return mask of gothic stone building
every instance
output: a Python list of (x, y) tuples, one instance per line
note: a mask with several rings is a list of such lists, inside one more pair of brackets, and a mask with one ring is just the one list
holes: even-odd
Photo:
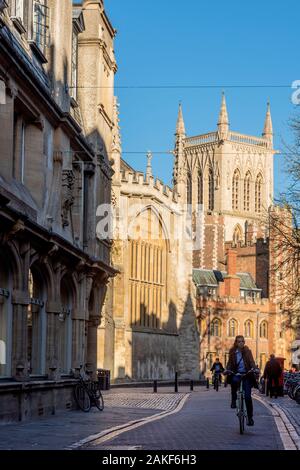
[(285, 321), (278, 293), (278, 284), (274, 270), (274, 249), (272, 233), (268, 221), (268, 214), (279, 209), (273, 206), (273, 132), (270, 108), (268, 104), (262, 137), (244, 135), (230, 130), (225, 98), (223, 94), (217, 131), (194, 137), (186, 137), (182, 113), (180, 108), (177, 127), (176, 156), (174, 172), (175, 184), (193, 211), (201, 210), (203, 219), (201, 226), (201, 249), (194, 250), (193, 263), (193, 277), (197, 290), (197, 313), (200, 335), (200, 369), (205, 374), (217, 356), (226, 364), (229, 350), (237, 333), (244, 335), (260, 367), (264, 367), (269, 354), (274, 353), (286, 359), (286, 367), (291, 365), (291, 332), (282, 330)]
[[(226, 363), (229, 349), (236, 334), (244, 334), (259, 365), (263, 367), (269, 354), (274, 353), (286, 358), (286, 366), (290, 363), (291, 353), (288, 347), (289, 337), (282, 330), (283, 315), (277, 297), (272, 271), (272, 249), (266, 215), (273, 208), (273, 131), (269, 103), (262, 137), (244, 135), (230, 130), (226, 102), (223, 94), (216, 132), (187, 138), (181, 106), (178, 114), (172, 189), (153, 177), (149, 154), (146, 175), (133, 169), (121, 157), (120, 135), (115, 136), (117, 143), (114, 164), (113, 188), (117, 210), (114, 239), (113, 262), (121, 274), (113, 280), (105, 305), (106, 340), (103, 346), (101, 359), (103, 367), (111, 369), (115, 380), (173, 379), (175, 370), (183, 377), (196, 378), (199, 373), (206, 374), (216, 356)], [(177, 238), (174, 228), (181, 225), (183, 213), (191, 213), (193, 234), (201, 241), (197, 246), (184, 236)], [(130, 229), (125, 236), (119, 236), (119, 224), (125, 218)], [(156, 237), (151, 236), (151, 226), (157, 226)]]
[[(1, 0), (0, 8), (0, 259), (0, 419), (20, 420), (39, 415), (54, 414), (58, 408), (67, 409), (73, 406), (73, 378), (83, 365), (93, 374), (97, 367), (99, 324), (108, 281), (117, 273), (110, 261), (111, 241), (96, 238), (96, 211), (99, 204), (110, 202), (112, 170), (109, 158), (112, 146), (113, 114), (113, 90), (114, 76), (117, 69), (113, 49), (115, 32), (105, 12), (102, 0), (84, 1), (82, 6), (73, 8), (71, 0)], [(99, 83), (104, 83), (111, 86), (99, 89)], [(82, 85), (94, 88), (89, 93)]]

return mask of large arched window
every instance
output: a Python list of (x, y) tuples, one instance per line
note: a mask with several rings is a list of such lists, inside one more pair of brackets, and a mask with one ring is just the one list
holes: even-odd
[(234, 210), (238, 210), (239, 206), (239, 200), (240, 180), (240, 173), (238, 169), (236, 169), (233, 176), (232, 181), (232, 209)]
[(149, 208), (137, 217), (146, 225), (153, 228), (153, 236), (145, 237), (136, 237), (129, 240), (129, 321), (131, 326), (137, 326), (155, 329), (161, 329), (166, 321), (170, 330), (176, 330), (176, 314), (172, 305), (168, 307), (166, 303), (167, 295), (167, 274), (168, 250), (166, 239), (162, 224), (153, 210)]
[(238, 224), (237, 226), (236, 224), (233, 234), (233, 239), (232, 239), (234, 244), (237, 245), (238, 243), (243, 241), (243, 234), (241, 226)]
[(262, 209), (262, 188), (263, 182), (262, 175), (260, 174), (258, 174), (255, 184), (255, 212), (260, 213)]
[(234, 319), (230, 319), (228, 323), (228, 335), (229, 337), (233, 337), (237, 336), (238, 332), (238, 324), (236, 320)]
[(246, 174), (244, 182), (244, 210), (246, 211), (250, 211), (250, 191), (251, 179), (251, 175), (249, 171)]
[(208, 200), (208, 209), (211, 211), (215, 210), (214, 209), (214, 177), (212, 168), (210, 168), (208, 174)]
[(268, 325), (267, 320), (266, 322), (265, 320), (260, 323), (260, 338), (264, 338), (267, 339), (268, 337)]
[(211, 327), (210, 330), (211, 336), (221, 337), (221, 320), (217, 318), (214, 318), (211, 323)]
[(203, 174), (200, 168), (198, 171), (198, 204), (201, 205), (203, 204)]
[(245, 321), (244, 326), (244, 333), (245, 337), (249, 338), (253, 338), (253, 322), (249, 319)]

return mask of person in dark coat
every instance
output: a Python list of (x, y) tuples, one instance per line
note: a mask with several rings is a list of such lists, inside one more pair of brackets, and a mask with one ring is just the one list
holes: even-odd
[(274, 354), (271, 354), (270, 357), (269, 361), (266, 363), (263, 375), (264, 379), (267, 379), (267, 390), (270, 394), (270, 398), (274, 397), (272, 396), (274, 395), (276, 399), (278, 396), (279, 383), (279, 379), (282, 373), (282, 369), (279, 363), (275, 358)]
[[(226, 370), (231, 371), (235, 374), (239, 373), (243, 375), (256, 367), (251, 350), (245, 345), (245, 340), (243, 336), (239, 335), (235, 339), (233, 346), (229, 352), (229, 358)], [(257, 383), (255, 373), (250, 372), (247, 376), (243, 378), (243, 388), (245, 395), (245, 400), (248, 418), (247, 423), (250, 427), (254, 425), (253, 414), (253, 406), (251, 394), (252, 386), (257, 387)], [(239, 376), (227, 374), (227, 382), (231, 384), (231, 408), (236, 408), (237, 393), (240, 383)]]
[(217, 374), (219, 379), (219, 382), (222, 383), (221, 376), (224, 370), (224, 368), (218, 357), (217, 357), (210, 370), (213, 374)]

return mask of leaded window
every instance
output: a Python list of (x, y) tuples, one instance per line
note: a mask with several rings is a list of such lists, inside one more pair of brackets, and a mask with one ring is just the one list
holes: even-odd
[(252, 338), (253, 336), (253, 322), (250, 320), (246, 320), (244, 326), (245, 332), (244, 330), (245, 336), (245, 337)]
[(203, 175), (201, 170), (199, 168), (198, 175), (198, 204), (201, 205), (203, 204)]
[(236, 320), (234, 319), (230, 319), (228, 323), (228, 336), (231, 337), (235, 337), (237, 334), (238, 325)]
[(49, 9), (47, 5), (47, 0), (34, 0), (33, 5), (33, 38), (35, 42), (42, 52), (45, 52), (45, 48), (49, 46)]
[(210, 328), (211, 336), (221, 337), (221, 323), (220, 319), (216, 318), (212, 320), (211, 325), (211, 330)]
[(250, 172), (247, 172), (244, 182), (244, 210), (246, 211), (250, 211), (250, 192), (251, 176)]
[(259, 174), (256, 179), (255, 188), (255, 211), (258, 213), (260, 213), (262, 208), (262, 178), (261, 174)]
[(77, 99), (77, 89), (78, 67), (78, 36), (77, 32), (76, 32), (73, 27), (72, 42), (72, 47), (71, 68), (71, 95), (76, 101)]
[(214, 177), (212, 168), (209, 169), (208, 178), (208, 190), (209, 200), (208, 209), (211, 211), (215, 210), (214, 209)]
[(233, 176), (232, 183), (232, 209), (234, 210), (238, 210), (239, 206), (239, 195), (240, 177), (240, 173), (238, 169), (236, 169)]
[(267, 339), (268, 337), (268, 323), (266, 321), (262, 321), (260, 325), (260, 337), (263, 338)]

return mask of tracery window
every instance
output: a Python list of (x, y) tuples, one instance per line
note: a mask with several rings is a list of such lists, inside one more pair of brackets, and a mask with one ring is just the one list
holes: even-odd
[(213, 336), (220, 337), (221, 335), (221, 320), (217, 318), (216, 318), (212, 320), (211, 325), (210, 332), (212, 337)]
[(214, 209), (214, 177), (212, 168), (210, 168), (208, 174), (208, 190), (209, 200), (208, 209), (211, 211), (215, 210)]
[(238, 169), (236, 169), (233, 176), (232, 183), (232, 209), (234, 210), (238, 210), (239, 206), (239, 195), (240, 177), (240, 173)]
[(200, 168), (198, 171), (198, 204), (201, 205), (203, 204), (203, 174)]
[(244, 209), (245, 211), (249, 211), (250, 209), (250, 193), (251, 175), (249, 171), (248, 171), (245, 177), (244, 184)]
[[(138, 326), (155, 329), (160, 329), (163, 325), (166, 308), (167, 288), (167, 246), (161, 223), (158, 221), (158, 234), (154, 237), (148, 237), (129, 239), (129, 319), (131, 326)], [(143, 219), (143, 225), (149, 225), (154, 224), (157, 220), (150, 208), (149, 210), (143, 214), (147, 214)], [(169, 317), (169, 323), (171, 322)]]
[(228, 335), (229, 337), (233, 337), (237, 336), (238, 326), (238, 324), (236, 320), (234, 319), (230, 319), (228, 323)]
[(186, 196), (188, 208), (189, 212), (191, 212), (192, 198), (192, 179), (191, 174), (192, 173), (188, 172), (187, 177), (187, 184), (186, 188), (187, 192), (187, 196)]
[(244, 331), (245, 337), (249, 338), (253, 338), (253, 322), (250, 320), (246, 320), (244, 326)]
[(240, 226), (241, 225), (237, 225), (234, 230), (233, 237), (233, 242), (236, 246), (239, 242), (243, 241), (243, 235), (242, 230)]
[(267, 339), (268, 337), (268, 325), (267, 320), (266, 322), (265, 320), (261, 322), (260, 327), (260, 337), (263, 338)]
[(262, 182), (263, 182), (261, 174), (259, 174), (256, 179), (255, 188), (255, 212), (260, 213), (262, 208)]

